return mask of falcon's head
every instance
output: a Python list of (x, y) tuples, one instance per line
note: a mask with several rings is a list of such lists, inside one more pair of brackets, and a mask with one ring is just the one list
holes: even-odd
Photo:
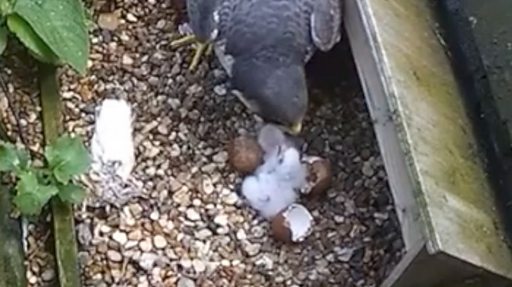
[(251, 110), (256, 113), (265, 121), (277, 124), (285, 128), (290, 134), (295, 135), (301, 132), (303, 120), (307, 111), (308, 103), (308, 94), (305, 73), (303, 65), (294, 63), (285, 65), (279, 62), (265, 61), (258, 61), (252, 58), (247, 61), (235, 61), (233, 68), (233, 83), (243, 94), (238, 96), (244, 104)]

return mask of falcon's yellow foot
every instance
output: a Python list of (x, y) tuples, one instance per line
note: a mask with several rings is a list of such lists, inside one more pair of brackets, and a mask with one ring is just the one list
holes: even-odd
[(189, 66), (189, 70), (192, 71), (196, 69), (200, 61), (202, 56), (210, 56), (212, 53), (213, 46), (210, 42), (205, 43), (200, 41), (193, 35), (188, 35), (190, 36), (185, 36), (172, 42), (170, 44), (173, 49), (192, 44), (195, 45), (195, 52), (192, 61)]

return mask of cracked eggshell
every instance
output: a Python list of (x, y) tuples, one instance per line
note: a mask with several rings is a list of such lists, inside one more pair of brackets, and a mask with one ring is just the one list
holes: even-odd
[(294, 203), (282, 211), (275, 217), (272, 219), (271, 226), (272, 232), (275, 238), (281, 241), (289, 243), (299, 243), (305, 240), (308, 235), (311, 234), (314, 222), (313, 217), (304, 205)]
[(229, 162), (234, 169), (239, 172), (243, 174), (248, 174), (254, 172), (262, 162), (263, 158), (263, 151), (259, 144), (254, 138), (247, 136), (239, 136), (232, 140), (228, 145), (227, 150), (228, 154)]
[(324, 194), (326, 190), (330, 187), (332, 180), (332, 173), (330, 161), (326, 159), (320, 157), (314, 156), (306, 156), (301, 160), (307, 167), (308, 172), (307, 181), (306, 187), (301, 190), (301, 193), (309, 197), (314, 198), (319, 197)]

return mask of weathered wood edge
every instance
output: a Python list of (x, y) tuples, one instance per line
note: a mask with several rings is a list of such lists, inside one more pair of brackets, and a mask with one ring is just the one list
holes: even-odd
[[(54, 231), (53, 235), (55, 243), (55, 252), (58, 270), (59, 286), (64, 287), (77, 287), (81, 286), (77, 254), (77, 245), (74, 222), (73, 209), (71, 205), (63, 202), (57, 197), (51, 200), (52, 219)], [(41, 100), (44, 138), (46, 146), (56, 140), (59, 136), (62, 129), (62, 125), (61, 102), (57, 78), (57, 67), (45, 64), (40, 64), (39, 69), (41, 92)]]
[[(397, 154), (396, 150), (391, 152), (386, 144), (376, 115), (383, 112), (378, 110), (384, 103), (393, 117), (393, 124), (398, 130), (387, 129), (397, 135), (407, 163), (407, 169), (413, 193), (422, 215), (424, 232), (429, 253), (443, 252), (506, 277), (512, 278), (512, 258), (506, 245), (502, 239), (502, 231), (498, 222), (498, 228), (494, 231), (497, 216), (489, 204), (491, 195), (489, 185), (477, 156), (469, 158), (476, 141), (472, 135), (455, 80), (452, 75), (443, 47), (435, 35), (428, 3), (405, 1), (360, 0), (348, 0), (345, 21), (363, 85), (372, 117), (376, 118), (376, 131), (383, 154)], [(486, 197), (483, 203), (471, 197), (468, 205), (456, 206), (455, 210), (432, 209), (432, 204), (443, 207), (450, 207), (447, 202), (454, 204), (461, 203), (448, 187), (475, 194), (477, 188)], [(434, 91), (424, 91), (427, 87), (411, 87), (409, 81), (412, 75), (417, 78), (416, 86), (420, 80), (435, 82), (441, 76), (446, 77)], [(410, 109), (413, 102), (417, 106), (421, 106), (432, 119), (431, 126), (423, 126), (422, 117)], [(439, 173), (460, 164), (461, 172), (455, 169), (452, 179), (447, 175), (438, 183), (429, 172)], [(374, 86), (370, 89), (369, 82), (374, 76), (368, 75), (368, 63), (364, 69), (364, 61), (373, 61), (377, 64), (374, 69), (378, 69), (378, 78), (373, 80)], [(484, 225), (478, 227), (480, 232), (470, 232), (462, 237), (460, 232), (475, 218)], [(454, 211), (474, 207), (474, 218), (458, 218)], [(449, 184), (462, 176), (475, 186)], [(429, 146), (433, 140), (421, 142), (427, 135), (442, 139), (441, 144)], [(369, 42), (356, 41), (359, 33), (356, 26), (361, 26)], [(439, 160), (440, 155), (458, 160), (443, 166)], [(411, 21), (420, 21), (419, 26), (424, 30), (411, 33)], [(393, 166), (385, 160), (386, 169), (390, 172), (390, 181), (393, 186)], [(404, 50), (398, 43), (414, 50), (416, 58), (411, 59), (411, 51)], [(371, 50), (370, 57), (364, 55), (364, 45), (369, 45)], [(415, 70), (413, 65), (425, 65), (426, 72)], [(451, 221), (438, 221), (440, 215), (447, 216)], [(432, 57), (433, 62), (426, 64), (422, 57)], [(380, 90), (386, 98), (385, 102), (378, 98)], [(403, 194), (394, 190), (395, 201)], [(447, 107), (438, 106), (439, 97)], [(452, 241), (465, 238), (463, 243)], [(402, 218), (402, 222), (412, 221)], [(407, 242), (408, 234), (403, 234)], [(440, 150), (431, 149), (435, 146)], [(432, 71), (430, 65), (435, 67)]]
[(412, 190), (413, 186), (405, 160), (398, 133), (392, 119), (392, 113), (387, 102), (386, 91), (380, 79), (381, 72), (373, 57), (375, 48), (370, 42), (366, 33), (364, 20), (355, 1), (345, 1), (345, 17), (344, 21), (356, 63), (359, 76), (371, 117), (373, 122), (376, 135), (388, 176), (389, 183), (392, 191), (397, 214), (400, 222), (405, 245), (407, 250), (423, 241), (423, 233), (420, 214)]

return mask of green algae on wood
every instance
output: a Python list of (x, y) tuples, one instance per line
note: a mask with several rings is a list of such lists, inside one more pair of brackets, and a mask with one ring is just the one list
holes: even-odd
[(11, 218), (10, 215), (13, 207), (11, 199), (11, 195), (7, 189), (1, 186), (0, 187), (0, 268), (0, 287), (23, 287), (27, 286), (26, 273), (24, 263), (24, 254), (22, 244), (23, 237), (22, 239), (21, 225), (19, 220)]
[[(425, 17), (426, 13), (433, 13), (425, 2), (407, 1), (395, 1), (401, 9), (392, 9), (382, 0), (373, 1), (376, 13), (374, 15), (376, 23), (388, 23), (376, 29), (383, 29), (382, 33), (383, 57), (388, 61), (389, 75), (397, 85), (391, 97), (390, 103), (399, 116), (397, 124), (401, 132), (403, 146), (408, 152), (410, 171), (416, 179), (416, 193), (427, 229), (429, 244), (433, 251), (440, 251), (489, 269), (501, 275), (512, 278), (512, 255), (504, 239), (504, 232), (494, 205), (493, 192), (477, 152), (477, 143), (464, 107), (460, 91), (441, 42), (432, 27), (435, 27), (434, 17)], [(393, 25), (390, 19), (409, 19), (409, 25)]]
[[(362, 76), (363, 84), (383, 85), (382, 91), (365, 88), (369, 104), (378, 113), (383, 108), (375, 105), (375, 93), (384, 93), (386, 108), (390, 110), (392, 124), (395, 128), (403, 156), (407, 164), (408, 177), (411, 181), (410, 190), (402, 190), (407, 194), (413, 193), (421, 218), (417, 223), (422, 228), (425, 243), (430, 254), (445, 254), (465, 263), (464, 267), (472, 266), (508, 278), (512, 278), (512, 253), (505, 240), (504, 226), (495, 207), (494, 193), (486, 172), (472, 124), (467, 114), (459, 86), (451, 67), (449, 56), (443, 41), (437, 33), (434, 12), (428, 1), (394, 0), (348, 0), (351, 5), (359, 7), (366, 35), (370, 40), (372, 61), (377, 62), (377, 80)], [(394, 192), (395, 199), (400, 196)], [(362, 63), (367, 59), (358, 59)], [(352, 33), (354, 37), (362, 36)]]
[[(80, 275), (77, 254), (77, 245), (73, 212), (72, 205), (62, 202), (57, 196), (51, 200), (51, 204), (53, 227), (53, 234), (55, 245), (55, 254), (58, 270), (59, 287), (74, 287), (81, 286), (80, 281)], [(41, 100), (43, 124), (43, 131), (46, 146), (58, 138), (62, 129), (62, 124), (61, 101), (57, 78), (57, 67), (46, 64), (40, 64), (39, 69), (39, 77), (41, 93)]]

